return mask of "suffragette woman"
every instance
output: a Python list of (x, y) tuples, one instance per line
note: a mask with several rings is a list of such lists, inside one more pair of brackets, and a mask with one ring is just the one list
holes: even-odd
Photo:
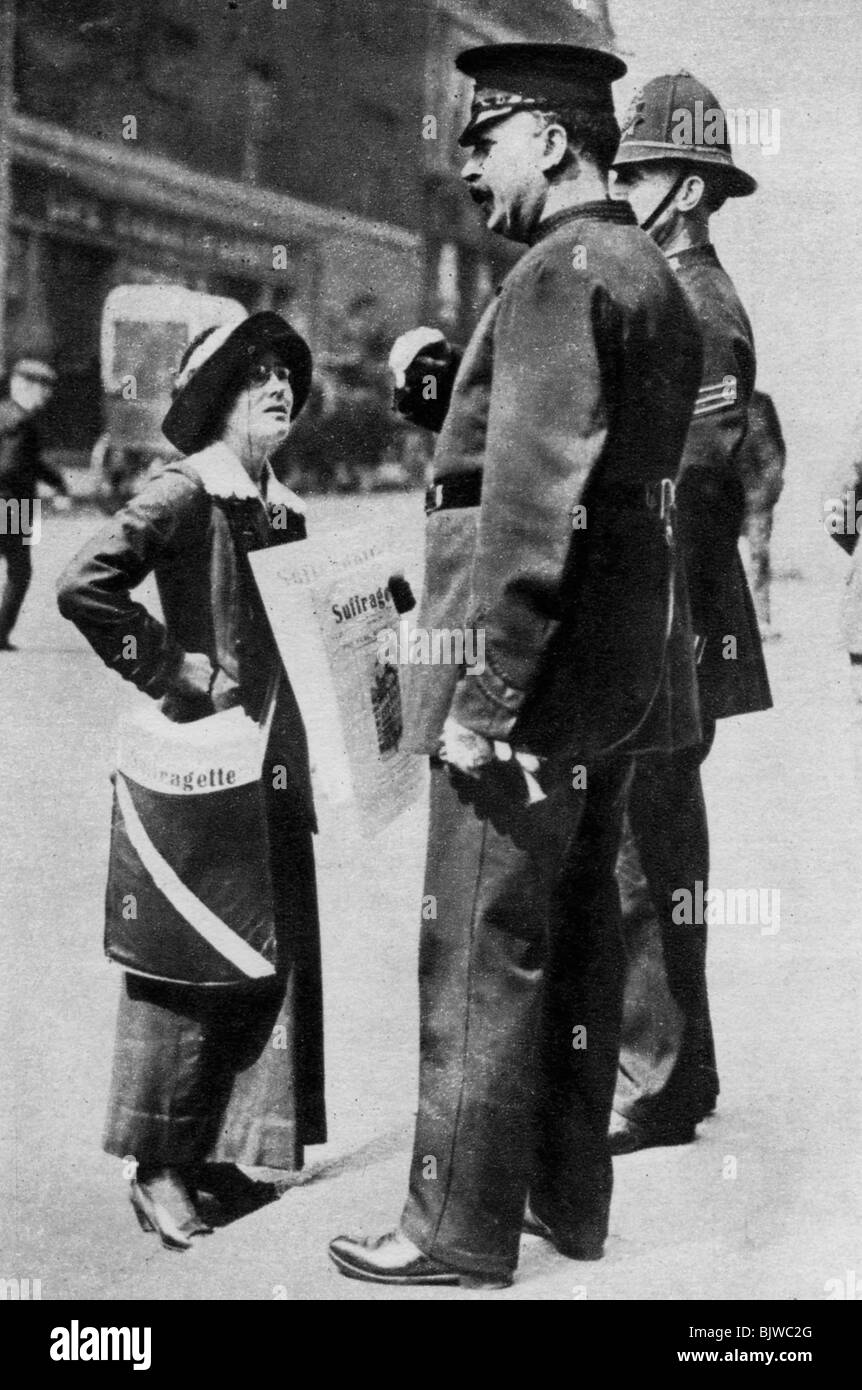
[[(252, 1183), (235, 1165), (292, 1170), (302, 1165), (304, 1146), (325, 1141), (319, 939), (312, 840), (314, 819), (304, 727), (249, 570), (248, 551), (305, 536), (301, 501), (277, 482), (268, 462), (308, 397), (313, 366), (307, 343), (280, 316), (267, 312), (252, 315), (237, 326), (207, 330), (191, 344), (180, 364), (175, 398), (162, 427), (169, 440), (186, 456), (153, 479), (77, 556), (60, 580), (59, 605), (107, 665), (155, 699), (168, 719), (185, 723), (237, 706), (261, 722), (275, 703), (263, 767), (266, 855), (271, 873), (277, 966), (270, 978), (218, 988), (154, 978), (145, 971), (124, 974), (105, 1139), (107, 1152), (136, 1161), (130, 1199), (141, 1224), (171, 1249), (188, 1249), (192, 1236), (208, 1232), (213, 1196), (228, 1212), (247, 1202)], [(162, 623), (132, 597), (132, 590), (153, 572), (165, 617)]]

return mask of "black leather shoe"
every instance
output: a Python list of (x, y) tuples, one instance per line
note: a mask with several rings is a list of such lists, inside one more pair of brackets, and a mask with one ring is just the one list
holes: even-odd
[(575, 1240), (566, 1237), (552, 1228), (534, 1213), (528, 1204), (522, 1223), (522, 1229), (525, 1234), (537, 1235), (548, 1241), (562, 1254), (568, 1258), (581, 1261), (595, 1261), (601, 1259), (604, 1253), (603, 1243), (584, 1240)]
[(424, 1254), (399, 1229), (377, 1238), (356, 1238), (341, 1236), (329, 1243), (329, 1254), (339, 1271), (347, 1277), (371, 1282), (406, 1286), (427, 1284), (457, 1286), (476, 1289), (509, 1287), (514, 1282), (511, 1275), (469, 1273), (452, 1268)]
[(609, 1132), (609, 1146), (612, 1155), (618, 1156), (654, 1147), (684, 1145), (693, 1142), (696, 1137), (696, 1127), (694, 1122), (661, 1125), (640, 1125), (632, 1120)]

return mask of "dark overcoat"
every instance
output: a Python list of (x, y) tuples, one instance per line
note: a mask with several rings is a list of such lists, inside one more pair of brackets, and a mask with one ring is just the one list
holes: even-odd
[[(310, 836), (315, 822), (303, 720), (282, 666), (262, 605), (241, 552), (304, 536), (304, 520), (293, 510), (298, 500), (270, 474), (266, 506), (239, 461), (224, 445), (217, 444), (169, 467), (146, 485), (74, 559), (59, 581), (59, 610), (74, 622), (107, 665), (161, 703), (166, 717), (185, 722), (240, 703), (253, 719), (260, 716), (274, 673), (281, 676), (264, 770), (264, 786), (273, 787), (273, 768), (286, 767), (288, 787), (268, 794), (268, 817), (279, 955), (286, 963), (281, 1002), (269, 990), (256, 1008), (252, 995), (246, 996), (245, 1025), (235, 1034), (245, 1053), (241, 1063), (225, 1058), (227, 1076), (236, 1063), (237, 1083), (220, 1079), (228, 1097), (211, 1152), (222, 1160), (289, 1168), (301, 1162), (301, 1145), (324, 1139), (322, 1013), (318, 927)], [(108, 1143), (111, 1152), (160, 1152), (165, 1161), (178, 1161), (154, 1114), (134, 1121), (121, 1140), (121, 1110), (132, 1113), (139, 1094), (158, 1099), (162, 1084), (170, 1095), (169, 1059), (155, 1057), (155, 1025), (195, 1039), (185, 1047), (206, 1049), (206, 1033), (218, 1024), (217, 1011), (204, 1027), (195, 987), (161, 989), (156, 981), (136, 984), (132, 1012), (126, 999), (121, 1017)], [(179, 696), (168, 689), (184, 652), (205, 652), (219, 671), (211, 699)], [(130, 592), (154, 572), (165, 620), (154, 617)], [(296, 1046), (274, 1048), (268, 1033), (278, 1020)], [(141, 1036), (122, 1038), (122, 1028), (139, 1030)], [(252, 1037), (257, 1051), (251, 1062), (247, 1054)]]
[(0, 400), (0, 497), (23, 499), (36, 497), (40, 479), (64, 494), (68, 490), (60, 472), (47, 462), (42, 455), (40, 435), (36, 421), (11, 399)]
[(701, 338), (690, 306), (664, 256), (637, 226), (627, 203), (602, 201), (568, 209), (547, 219), (480, 319), (460, 364), (433, 460), (435, 484), (461, 474), (482, 473), (481, 505), (433, 512), (428, 519), (424, 593), (417, 625), (425, 629), (471, 627), (485, 635), (485, 671), (433, 665), (410, 667), (405, 727), (409, 747), (432, 754), (448, 713), (473, 730), (540, 754), (590, 758), (617, 747), (630, 753), (687, 746), (700, 737), (692, 639), (683, 585), (678, 583), (671, 640), (667, 643), (669, 551), (655, 496), (660, 479), (675, 479), (701, 376)]
[(677, 487), (678, 528), (684, 557), (695, 632), (706, 640), (698, 669), (702, 713), (706, 719), (715, 719), (770, 708), (772, 703), (756, 616), (738, 548), (745, 513), (746, 497), (739, 456), (746, 433), (756, 365), (751, 325), (729, 277), (721, 266), (713, 245), (707, 244), (672, 255), (669, 260), (691, 302), (703, 336), (704, 358), (703, 377), (685, 445)]

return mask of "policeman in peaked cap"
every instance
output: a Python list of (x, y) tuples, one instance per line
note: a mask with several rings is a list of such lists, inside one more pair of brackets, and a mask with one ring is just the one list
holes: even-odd
[[(429, 497), (420, 631), (462, 633), (481, 660), (409, 666), (402, 746), (431, 758), (430, 818), (420, 953), (420, 1088), (408, 1197), (399, 1229), (374, 1240), (342, 1236), (329, 1245), (335, 1265), (348, 1277), (383, 1283), (503, 1286), (512, 1281), (524, 1225), (572, 1259), (599, 1259), (606, 1239), (612, 1184), (608, 1131), (616, 1072), (624, 968), (615, 872), (625, 782), (636, 752), (687, 746), (701, 739), (691, 630), (683, 597), (675, 606), (673, 554), (661, 501), (676, 474), (701, 376), (700, 335), (684, 294), (661, 252), (638, 229), (631, 207), (608, 196), (607, 177), (619, 140), (610, 83), (625, 70), (617, 56), (585, 46), (517, 44), (469, 50), (457, 64), (475, 83), (462, 177), (490, 228), (528, 248), (483, 312), (457, 369), (437, 442)], [(425, 331), (411, 341), (420, 352), (430, 344)]]
[[(627, 72), (622, 59), (600, 47), (602, 37), (596, 25), (585, 16), (576, 16), (575, 32), (584, 45), (507, 43), (468, 49), (456, 58), (456, 68), (475, 83), (468, 121), (457, 142), (468, 149), (509, 117), (520, 112), (568, 112), (578, 117), (605, 117), (608, 121), (615, 147), (618, 138), (611, 84)], [(410, 422), (438, 432), (446, 415), (460, 353), (436, 328), (411, 329), (396, 341), (389, 359), (395, 378), (394, 406)], [(508, 236), (514, 230), (500, 225), (490, 212), (489, 228)], [(435, 383), (432, 392), (426, 388), (430, 379)]]
[(638, 759), (628, 796), (626, 827), (618, 865), (627, 960), (626, 1005), (611, 1134), (612, 1152), (623, 1153), (659, 1144), (690, 1142), (697, 1123), (714, 1109), (718, 1084), (706, 985), (706, 933), (703, 921), (677, 919), (680, 889), (702, 904), (708, 878), (709, 848), (700, 767), (712, 744), (716, 719), (769, 708), (771, 700), (754, 609), (737, 548), (746, 510), (740, 458), (755, 376), (755, 350), (750, 322), (710, 240), (710, 219), (727, 198), (751, 195), (756, 181), (735, 165), (727, 137), (727, 119), (714, 94), (686, 71), (655, 78), (633, 99), (614, 166), (617, 188), (626, 195), (642, 226), (663, 249), (692, 303), (705, 342), (703, 375), (677, 481), (676, 510), (699, 653), (698, 681), (705, 736), (701, 745), (665, 756)]

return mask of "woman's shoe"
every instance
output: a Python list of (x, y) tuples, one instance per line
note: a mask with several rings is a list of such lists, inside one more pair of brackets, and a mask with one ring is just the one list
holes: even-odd
[(135, 1179), (130, 1183), (130, 1200), (141, 1228), (158, 1234), (164, 1247), (173, 1250), (186, 1250), (191, 1248), (193, 1234), (210, 1234), (213, 1228), (203, 1221), (195, 1209), (181, 1176), (176, 1170), (164, 1169), (145, 1180)]

